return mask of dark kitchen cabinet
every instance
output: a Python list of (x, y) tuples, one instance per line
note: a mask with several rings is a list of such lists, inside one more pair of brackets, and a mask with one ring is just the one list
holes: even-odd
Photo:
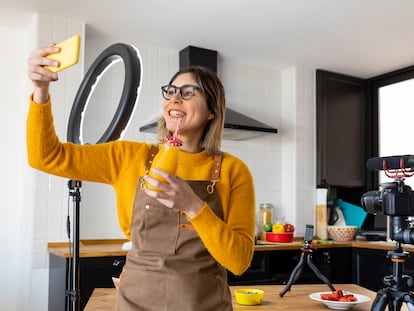
[(317, 145), (317, 185), (325, 185), (329, 187), (328, 200), (342, 199), (353, 204), (360, 205), (360, 198), (367, 190), (372, 181), (371, 175), (365, 167), (366, 161), (372, 153), (373, 146), (371, 105), (369, 99), (368, 84), (367, 80), (322, 70), (316, 70)]
[[(352, 253), (351, 248), (333, 248), (331, 249), (314, 249), (312, 256), (312, 261), (321, 273), (325, 276), (333, 283), (351, 283), (352, 267)], [(286, 284), (293, 270), (298, 263), (302, 254), (300, 250), (296, 251), (292, 251), (274, 252), (272, 260), (272, 274), (273, 284)], [(303, 271), (300, 275), (300, 278), (295, 282), (298, 284), (323, 283), (310, 268), (306, 263)]]
[[(126, 259), (123, 255), (118, 257), (102, 257), (80, 258), (80, 300), (81, 310), (83, 310), (92, 293), (95, 288), (110, 288), (114, 287), (112, 280), (112, 277), (117, 277), (121, 272)], [(69, 287), (67, 283), (67, 273), (70, 268), (70, 259), (50, 254), (49, 259), (49, 305), (48, 310), (61, 311), (68, 310), (69, 301), (65, 294)]]
[[(250, 268), (242, 276), (235, 276), (229, 273), (229, 285), (271, 284), (286, 284), (293, 270), (300, 260), (301, 250), (280, 250), (276, 251), (263, 251), (255, 252)], [(351, 248), (334, 248), (332, 249), (317, 249), (313, 251), (312, 260), (322, 274), (326, 276), (332, 283), (351, 283), (352, 279), (352, 252)], [(317, 283), (323, 283), (306, 264), (303, 271), (300, 275), (300, 278), (294, 283), (298, 284)]]
[(387, 251), (382, 250), (378, 250), (355, 248), (353, 251), (353, 279), (354, 283), (362, 286), (371, 290), (376, 291), (384, 286), (383, 281), (384, 276), (392, 274), (391, 262), (387, 258)]
[(228, 281), (229, 285), (233, 285), (268, 284), (272, 284), (271, 270), (272, 256), (271, 257), (272, 252), (268, 251), (262, 251), (254, 253), (250, 266), (241, 276), (237, 276), (228, 271)]
[(321, 70), (316, 70), (317, 92), (316, 98), (317, 108), (317, 184), (321, 184), (323, 181), (332, 186), (347, 187), (361, 187), (366, 185), (365, 174), (365, 163), (370, 150), (367, 150), (370, 130), (366, 94), (366, 80)]
[[(353, 248), (353, 283), (360, 285), (373, 291), (377, 291), (386, 286), (383, 282), (383, 278), (386, 276), (392, 275), (393, 271), (392, 261), (387, 257), (388, 251), (382, 250), (358, 248)], [(408, 256), (403, 266), (402, 273), (414, 277), (414, 257)]]

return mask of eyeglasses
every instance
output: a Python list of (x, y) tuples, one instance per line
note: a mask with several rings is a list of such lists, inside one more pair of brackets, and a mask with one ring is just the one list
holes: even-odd
[(188, 100), (192, 98), (195, 94), (195, 90), (201, 91), (203, 90), (199, 87), (194, 85), (184, 85), (180, 87), (179, 87), (172, 85), (166, 85), (161, 87), (162, 92), (162, 96), (167, 100), (170, 100), (178, 92), (180, 96), (183, 100)]

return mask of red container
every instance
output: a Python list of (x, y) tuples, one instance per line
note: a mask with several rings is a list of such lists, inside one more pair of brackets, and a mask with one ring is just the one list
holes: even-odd
[(293, 241), (293, 232), (275, 233), (270, 232), (266, 232), (266, 240), (270, 242), (288, 243)]

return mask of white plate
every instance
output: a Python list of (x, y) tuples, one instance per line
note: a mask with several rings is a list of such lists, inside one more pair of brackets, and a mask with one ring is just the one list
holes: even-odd
[(327, 292), (316, 292), (309, 295), (309, 298), (324, 303), (328, 308), (336, 310), (346, 310), (350, 309), (353, 305), (368, 302), (372, 299), (371, 298), (366, 296), (346, 291), (343, 291), (344, 295), (347, 294), (353, 294), (357, 300), (353, 302), (345, 302), (335, 301), (325, 300), (321, 299), (321, 294), (330, 294), (333, 292), (331, 291)]

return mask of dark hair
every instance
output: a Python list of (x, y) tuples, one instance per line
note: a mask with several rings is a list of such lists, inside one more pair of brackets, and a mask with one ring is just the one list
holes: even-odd
[[(201, 87), (206, 100), (209, 111), (215, 115), (207, 124), (202, 135), (200, 143), (201, 149), (206, 150), (209, 154), (214, 155), (219, 153), (223, 132), (225, 112), (225, 94), (223, 85), (215, 73), (205, 67), (197, 66), (192, 66), (179, 71), (172, 77), (169, 83), (170, 85), (180, 75), (186, 73), (191, 73), (196, 81)], [(161, 142), (166, 135), (171, 135), (171, 133), (166, 127), (166, 123), (163, 117), (161, 117), (158, 123), (158, 138)]]

